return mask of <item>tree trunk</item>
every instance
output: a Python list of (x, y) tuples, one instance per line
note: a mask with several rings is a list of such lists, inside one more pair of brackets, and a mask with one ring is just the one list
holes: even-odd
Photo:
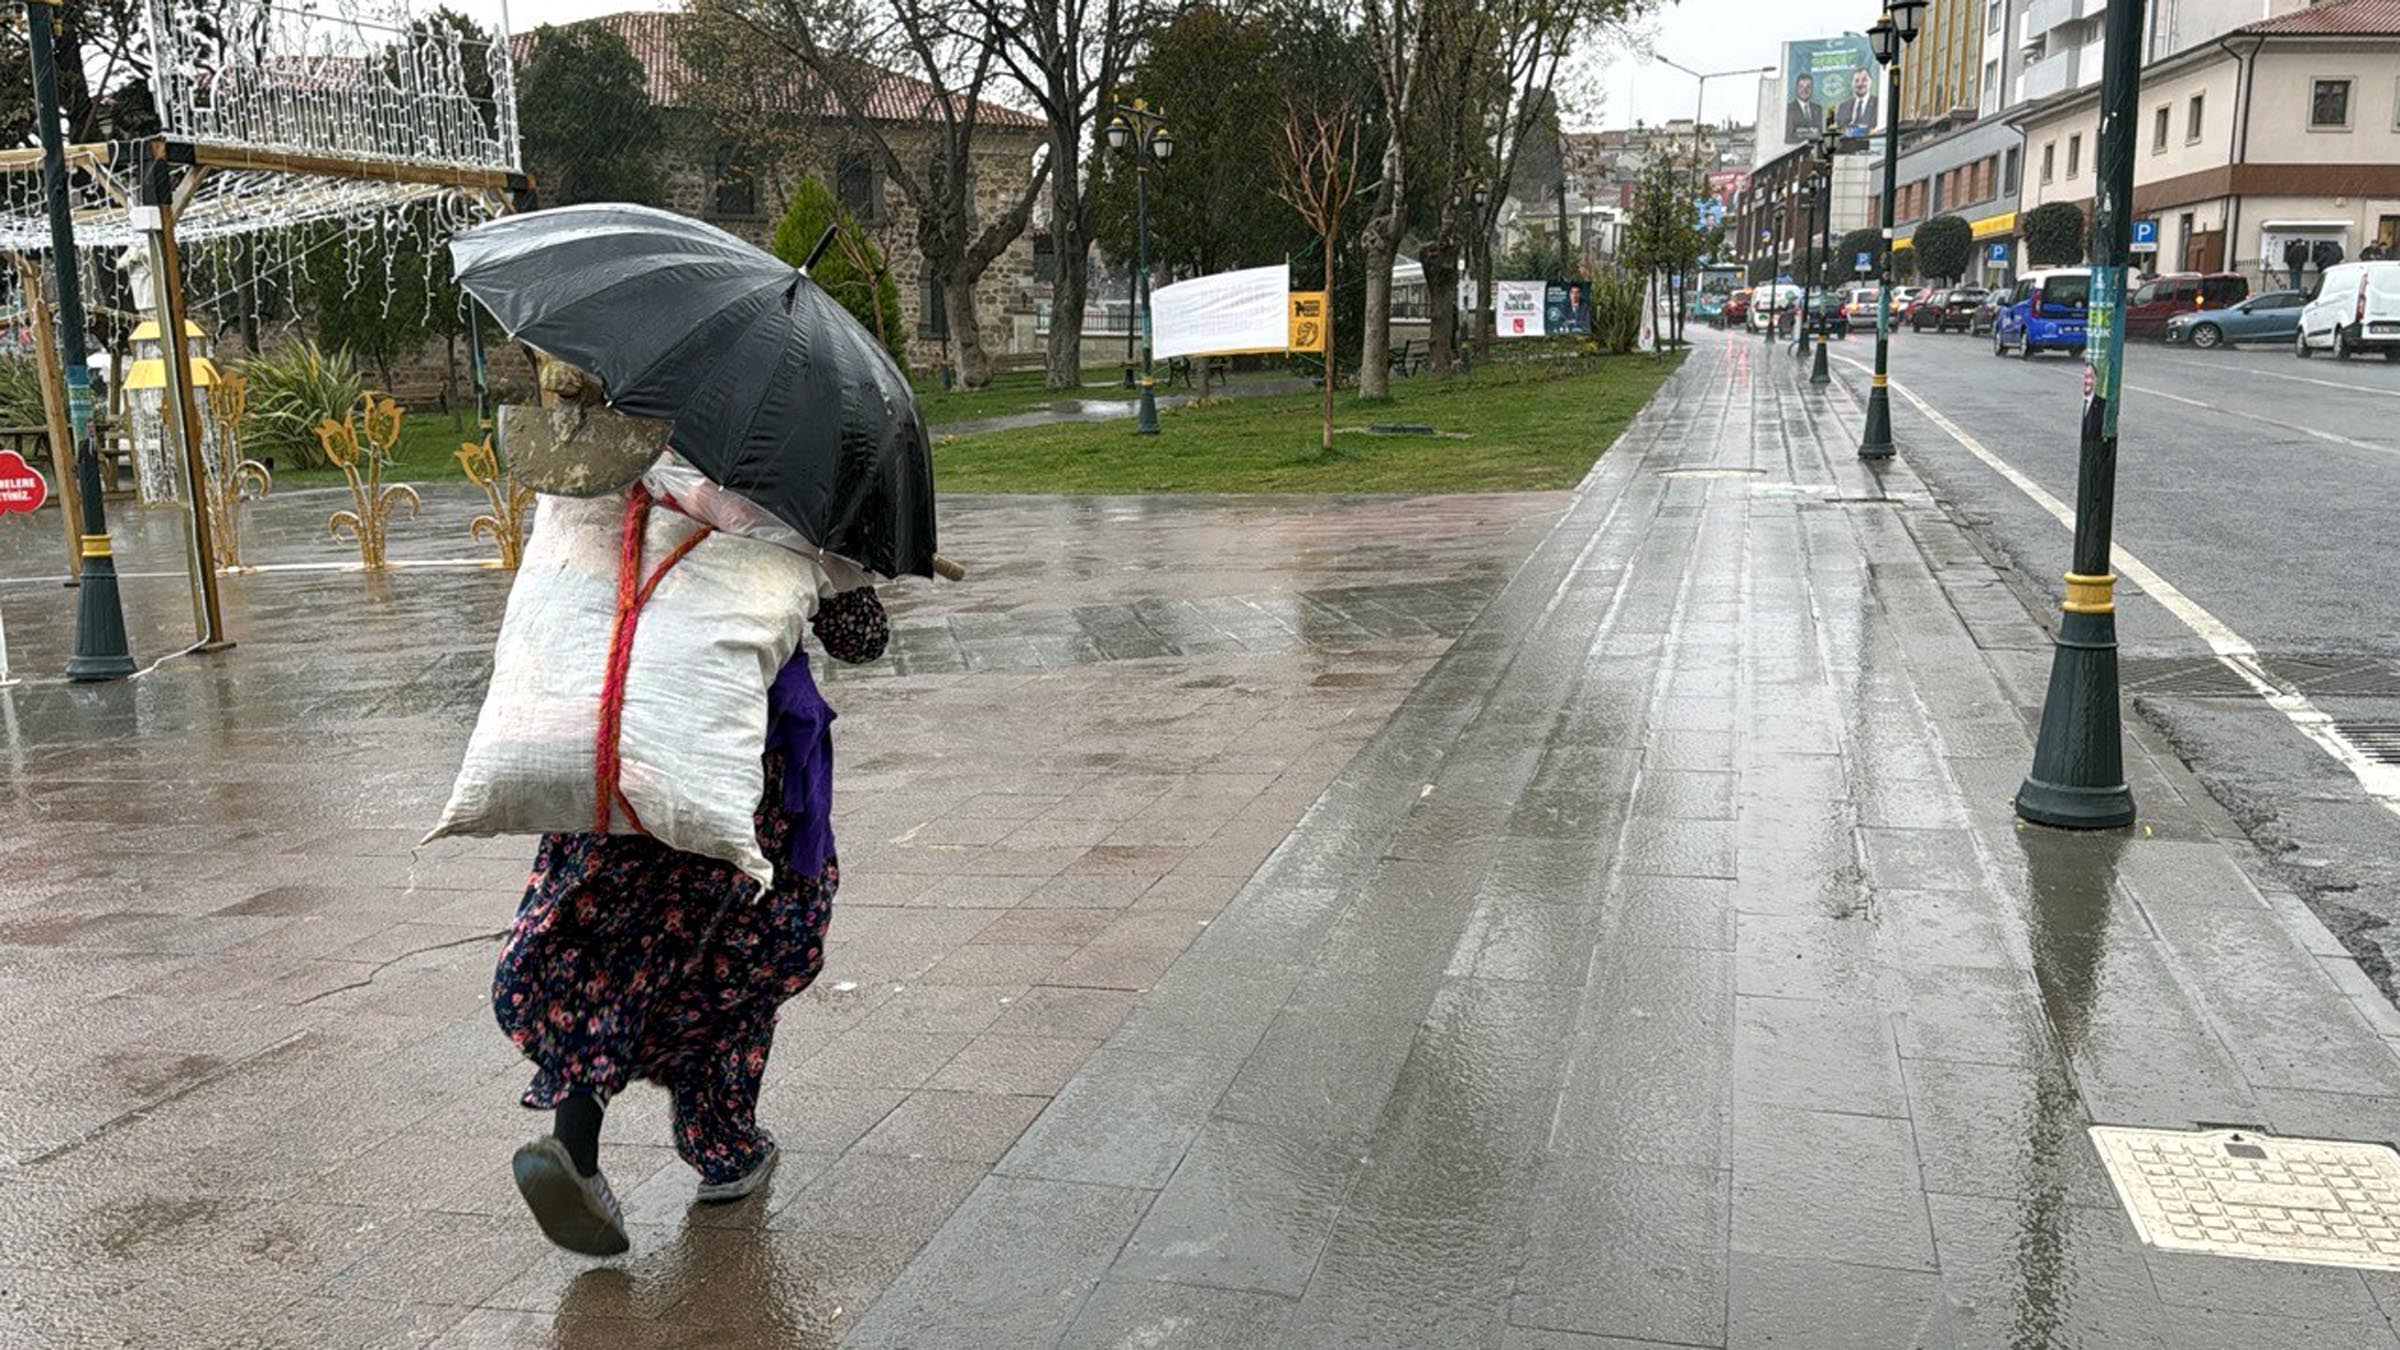
[(1457, 335), (1458, 309), (1457, 302), (1458, 256), (1455, 246), (1433, 245), (1421, 250), (1420, 259), (1429, 302), (1429, 350), (1425, 369), (1431, 379), (1447, 379), (1454, 371), (1453, 346)]
[(1070, 248), (1061, 235), (1054, 235), (1056, 270), (1052, 293), (1052, 312), (1047, 352), (1046, 383), (1050, 389), (1074, 389), (1080, 385), (1082, 323), (1088, 282), (1088, 246)]
[(1361, 234), (1361, 258), (1365, 273), (1359, 377), (1359, 398), (1373, 400), (1389, 399), (1390, 311), (1391, 282), (1403, 221), (1405, 194), (1400, 136), (1396, 133), (1388, 139), (1382, 158), (1383, 179), (1376, 196), (1377, 207)]
[(955, 350), (958, 381), (963, 388), (973, 390), (987, 389), (993, 378), (992, 364), (979, 328), (975, 279), (963, 277), (954, 269), (947, 272), (941, 286), (948, 337)]
[(1333, 393), (1336, 381), (1335, 353), (1339, 348), (1336, 339), (1334, 298), (1335, 290), (1334, 250), (1336, 239), (1330, 228), (1322, 237), (1322, 253), (1324, 269), (1324, 328), (1322, 394), (1322, 451), (1329, 454), (1332, 450)]

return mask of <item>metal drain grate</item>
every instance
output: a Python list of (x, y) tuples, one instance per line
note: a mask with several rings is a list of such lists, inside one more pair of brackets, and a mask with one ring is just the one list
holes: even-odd
[(2335, 730), (2353, 744), (2371, 761), (2383, 765), (2400, 766), (2400, 722), (2380, 721), (2337, 721), (2333, 725)]
[(2385, 1145), (2273, 1137), (2239, 1130), (2186, 1132), (2094, 1125), (2089, 1133), (2143, 1241), (2160, 1249), (2253, 1259), (2400, 1271), (2400, 1153)]

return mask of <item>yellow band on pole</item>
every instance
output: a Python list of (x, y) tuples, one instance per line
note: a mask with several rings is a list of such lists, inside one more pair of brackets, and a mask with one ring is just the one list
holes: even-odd
[(110, 537), (104, 534), (96, 535), (87, 534), (80, 537), (81, 556), (88, 558), (112, 556)]
[(1887, 386), (1887, 376), (1879, 373), (1872, 376), (1872, 387), (1877, 388), (1883, 388)]
[(2112, 613), (2114, 609), (2113, 600), (2113, 584), (2116, 579), (2115, 574), (2089, 575), (2069, 572), (2064, 577), (2067, 588), (2062, 608), (2069, 613)]

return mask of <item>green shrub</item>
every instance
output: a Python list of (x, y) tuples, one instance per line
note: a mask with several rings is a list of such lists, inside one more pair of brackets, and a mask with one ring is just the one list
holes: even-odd
[(344, 350), (327, 355), (312, 341), (291, 344), (250, 358), (238, 366), (249, 382), (244, 429), (244, 451), (252, 458), (272, 457), (277, 464), (315, 469), (326, 462), (314, 429), (324, 420), (339, 420), (358, 405), (365, 392), (365, 380), (355, 360)]
[(1619, 269), (1603, 273), (1594, 279), (1591, 290), (1592, 338), (1598, 349), (1620, 354), (1632, 351), (1638, 345), (1647, 302), (1646, 277), (1630, 270)]
[(907, 334), (903, 325), (898, 286), (873, 238), (846, 212), (825, 185), (813, 177), (804, 177), (773, 236), (773, 254), (796, 267), (804, 263), (829, 224), (838, 224), (837, 235), (810, 275), (885, 345), (895, 362), (906, 368)]
[(1972, 228), (1964, 219), (1952, 214), (1943, 214), (1921, 222), (1912, 236), (1912, 250), (1922, 275), (1930, 279), (1954, 280), (1963, 277), (1973, 262), (1974, 246)]
[(30, 358), (0, 355), (0, 426), (33, 427), (46, 425), (46, 417), (37, 364)]
[(2072, 265), (2082, 262), (2086, 243), (2086, 222), (2082, 209), (2073, 203), (2053, 202), (2036, 207), (2019, 218), (2019, 228), (2031, 266), (2039, 267)]

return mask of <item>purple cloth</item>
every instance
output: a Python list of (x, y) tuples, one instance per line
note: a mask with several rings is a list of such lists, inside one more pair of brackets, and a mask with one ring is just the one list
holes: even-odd
[(835, 856), (832, 822), (833, 757), (830, 727), (836, 715), (815, 687), (805, 647), (797, 647), (769, 690), (768, 749), (780, 749), (785, 757), (782, 806), (793, 817), (785, 864), (793, 877), (817, 877)]

